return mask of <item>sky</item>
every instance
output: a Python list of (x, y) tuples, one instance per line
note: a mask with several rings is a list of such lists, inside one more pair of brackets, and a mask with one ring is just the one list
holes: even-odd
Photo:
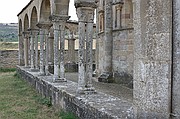
[[(28, 4), (30, 0), (1, 0), (0, 5), (0, 23), (18, 23), (18, 19), (17, 14)], [(74, 5), (74, 0), (70, 0), (70, 4), (69, 9), (70, 7), (69, 11), (69, 15), (71, 16), (70, 20), (77, 20), (76, 11)]]

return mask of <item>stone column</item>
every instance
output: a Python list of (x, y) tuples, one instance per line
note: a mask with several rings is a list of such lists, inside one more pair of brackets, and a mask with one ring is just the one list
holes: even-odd
[(49, 36), (49, 63), (50, 65), (54, 64), (54, 59), (53, 61), (54, 53), (54, 49), (53, 51), (54, 47), (53, 49), (54, 45), (53, 47), (54, 43), (54, 37), (53, 33), (50, 33)]
[[(50, 16), (50, 20), (53, 22), (54, 34), (54, 76), (53, 81), (56, 82), (62, 82), (66, 81), (65, 77), (64, 60), (64, 39), (65, 41), (64, 37), (65, 33), (64, 35), (65, 24), (66, 22), (69, 18), (69, 16), (57, 16), (54, 15)], [(59, 35), (60, 37), (60, 63), (59, 60)], [(60, 65), (60, 71), (59, 68), (59, 63)], [(60, 77), (59, 74), (59, 70), (60, 72)]]
[(169, 119), (170, 112), (171, 98), (171, 81), (172, 49), (172, 1), (170, 0), (163, 1), (151, 0), (135, 0), (134, 3), (134, 62), (134, 68), (133, 97), (135, 117), (137, 119)]
[(31, 46), (30, 48), (31, 44), (31, 41), (30, 43), (31, 40), (30, 41), (31, 38), (30, 32), (29, 31), (27, 39), (28, 45), (27, 44), (28, 54), (28, 64), (30, 68), (31, 66), (30, 67), (31, 64)]
[(122, 10), (122, 7), (123, 3), (119, 3), (116, 7), (117, 7), (117, 28), (120, 29), (121, 27), (121, 18), (122, 12), (121, 14)]
[(31, 44), (30, 46), (31, 54), (31, 69), (32, 71), (35, 67), (34, 62), (34, 57), (35, 59), (34, 54), (34, 45), (35, 33), (34, 35), (33, 31), (31, 31), (31, 40), (30, 38), (31, 42), (30, 40)]
[(18, 36), (19, 42), (18, 46), (19, 44), (19, 64), (20, 66), (24, 66), (25, 65), (24, 60), (24, 43), (22, 34), (21, 32)]
[(25, 67), (28, 67), (28, 33), (27, 32), (23, 32), (24, 38), (24, 57)]
[[(99, 20), (100, 22), (99, 13), (99, 9), (100, 11), (99, 7), (98, 8), (97, 6), (96, 13), (96, 55), (95, 59), (96, 67), (95, 71), (93, 73), (93, 77), (97, 76), (99, 72), (99, 39), (98, 35), (99, 31), (99, 22), (100, 24)], [(98, 1), (97, 4), (98, 6), (100, 5)]]
[(73, 35), (73, 31), (71, 34), (71, 38), (68, 39), (68, 52), (69, 60), (71, 63), (75, 63), (75, 40), (76, 40)]
[(45, 74), (48, 75), (49, 75), (49, 52), (50, 54), (49, 49), (49, 29), (48, 27), (45, 31)]
[(65, 44), (65, 22), (67, 21), (62, 21), (60, 24), (60, 80), (65, 81), (66, 81), (65, 76), (65, 69), (64, 64), (65, 66), (64, 61), (64, 52), (65, 48), (64, 50)]
[[(39, 60), (37, 58), (38, 53), (37, 55), (38, 51), (37, 52), (38, 43), (37, 42), (38, 38), (37, 40), (38, 30), (36, 29), (29, 29), (30, 33), (30, 43), (31, 41), (30, 45), (31, 57), (31, 71), (37, 71), (37, 61), (35, 60)], [(35, 42), (36, 40), (36, 44)], [(35, 56), (36, 54), (36, 58)]]
[(105, 27), (104, 34), (105, 32), (104, 47), (104, 51), (105, 49), (104, 54), (105, 54), (104, 59), (104, 69), (103, 69), (104, 71), (103, 72), (98, 79), (100, 81), (104, 82), (108, 82), (108, 80), (112, 79), (112, 59), (113, 49), (112, 51), (113, 47), (113, 41), (112, 30), (113, 26), (112, 22), (113, 24), (112, 13), (113, 15), (112, 10), (112, 0), (105, 0)]
[(38, 30), (35, 36), (35, 69), (38, 70), (39, 68), (38, 64), (39, 66), (39, 59), (38, 61), (39, 57), (38, 59), (39, 54), (38, 56), (39, 52), (38, 51), (38, 38), (39, 32)]
[(179, 5), (180, 7), (180, 1), (178, 0), (173, 0), (173, 73), (172, 71), (173, 75), (172, 96), (172, 115), (173, 119), (179, 119), (180, 117), (180, 10)]
[(68, 61), (65, 65), (65, 68), (67, 72), (77, 72), (77, 66), (75, 60), (75, 40), (76, 40), (73, 35), (73, 31), (70, 31), (68, 41)]
[[(95, 2), (96, 1), (92, 2), (93, 1), (87, 2), (81, 1), (80, 3), (76, 1), (75, 2), (75, 6), (77, 10), (77, 14), (79, 23), (78, 28), (79, 26), (79, 48), (78, 52), (79, 60), (79, 66), (78, 64), (79, 69), (79, 73), (78, 86), (77, 93), (81, 94), (88, 93), (95, 93), (95, 91), (92, 85), (92, 47), (93, 29), (94, 11), (96, 7)], [(86, 37), (86, 58), (84, 57), (85, 45), (85, 35)], [(87, 28), (86, 30), (87, 32), (85, 34), (85, 23), (87, 24)], [(85, 69), (85, 59), (87, 64), (86, 67), (86, 72)]]
[(40, 29), (40, 35), (39, 33), (40, 37), (40, 75), (47, 75), (48, 73), (48, 69), (46, 61), (47, 60), (49, 60), (44, 58), (46, 58), (45, 55), (45, 51), (44, 53), (45, 46), (44, 45), (46, 40), (47, 42), (48, 35), (49, 31), (48, 33), (50, 26), (51, 28), (51, 24), (49, 23), (38, 23), (37, 25)]
[(94, 89), (92, 85), (92, 75), (93, 73), (92, 64), (93, 66), (92, 61), (92, 51), (93, 47), (92, 49), (93, 41), (93, 34), (94, 36), (93, 31), (94, 15), (94, 13), (95, 9), (93, 7), (92, 9), (88, 9), (88, 18), (86, 26), (86, 32), (87, 30), (86, 35), (86, 89), (87, 87), (89, 91), (90, 90), (94, 91)]

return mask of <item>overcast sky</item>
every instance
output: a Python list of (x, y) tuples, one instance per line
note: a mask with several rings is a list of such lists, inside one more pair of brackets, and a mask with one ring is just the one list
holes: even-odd
[[(27, 5), (30, 0), (1, 0), (0, 3), (0, 23), (17, 23), (18, 21), (18, 19), (17, 14)], [(69, 19), (73, 20), (77, 20), (75, 7), (74, 6), (74, 0), (70, 0), (70, 6), (69, 15), (72, 17)]]

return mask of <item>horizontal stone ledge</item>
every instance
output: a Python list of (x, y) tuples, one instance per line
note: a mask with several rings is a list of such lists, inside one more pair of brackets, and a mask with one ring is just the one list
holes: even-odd
[(53, 77), (52, 75), (48, 76), (39, 76), (39, 72), (31, 72), (29, 68), (28, 68), (17, 66), (17, 73), (25, 80), (36, 89), (39, 93), (48, 98), (50, 98), (53, 105), (56, 109), (60, 109), (62, 108), (67, 111), (71, 112), (75, 114), (81, 119), (124, 119), (128, 118), (129, 119), (133, 119), (133, 105), (130, 103), (124, 100), (101, 92), (97, 92), (97, 94), (85, 95), (78, 95), (76, 94), (77, 84), (76, 82), (69, 81), (61, 83), (53, 83)]

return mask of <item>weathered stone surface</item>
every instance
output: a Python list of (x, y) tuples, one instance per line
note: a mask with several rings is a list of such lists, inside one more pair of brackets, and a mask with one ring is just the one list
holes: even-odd
[(134, 9), (134, 26), (135, 30), (134, 33), (135, 37), (134, 42), (134, 74), (133, 76), (134, 80), (133, 87), (134, 87), (133, 91), (134, 109), (136, 113), (136, 119), (142, 119), (146, 118), (149, 119), (153, 118), (168, 119), (170, 115), (170, 105), (171, 97), (170, 99), (171, 91), (171, 52), (172, 44), (171, 40), (172, 36), (171, 32), (172, 28), (171, 23), (172, 14), (171, 7), (171, 0), (164, 1), (150, 0), (152, 1), (144, 0), (135, 0), (134, 3), (135, 8)]
[(87, 95), (76, 95), (77, 83), (70, 81), (65, 82), (61, 83), (53, 83), (53, 76), (39, 76), (37, 72), (31, 72), (28, 68), (18, 67), (17, 70), (21, 77), (25, 80), (37, 90), (43, 96), (47, 96), (45, 97), (50, 98), (53, 105), (56, 109), (60, 109), (62, 108), (75, 114), (81, 119), (125, 119), (125, 118), (129, 119), (133, 119), (133, 111), (132, 104), (124, 100), (99, 92), (97, 94)]
[(179, 5), (180, 7), (180, 1), (176, 0), (174, 0), (173, 3), (173, 16), (174, 14), (173, 19), (173, 76), (172, 85), (173, 83), (172, 92), (172, 113), (173, 113), (172, 115), (173, 119), (177, 119), (180, 118), (180, 90), (179, 92), (180, 88), (180, 19), (179, 21), (180, 17), (180, 10)]

